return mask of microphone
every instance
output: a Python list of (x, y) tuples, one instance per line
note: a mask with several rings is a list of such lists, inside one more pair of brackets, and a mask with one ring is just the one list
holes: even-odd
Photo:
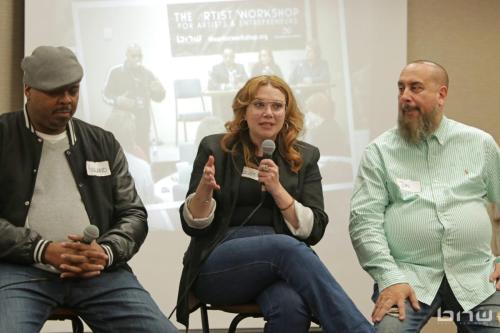
[(272, 156), (276, 147), (275, 143), (273, 140), (267, 139), (263, 141), (261, 146), (263, 153), (263, 157), (267, 159), (272, 159)]
[[(262, 142), (261, 146), (263, 153), (263, 158), (268, 159), (272, 159), (272, 156), (276, 147), (275, 143), (273, 140), (267, 139)], [(263, 193), (266, 192), (266, 189), (264, 184), (261, 185), (261, 190)]]
[(81, 241), (82, 243), (89, 244), (94, 240), (98, 238), (99, 236), (99, 229), (94, 225), (89, 225), (84, 229), (83, 234), (83, 238)]

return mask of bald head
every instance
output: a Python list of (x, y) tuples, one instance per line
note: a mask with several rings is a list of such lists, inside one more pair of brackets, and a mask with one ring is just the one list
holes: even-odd
[(126, 57), (125, 64), (128, 68), (133, 69), (137, 68), (141, 65), (142, 61), (142, 52), (141, 47), (137, 44), (132, 44), (128, 46), (126, 53)]
[(410, 63), (401, 71), (398, 83), (399, 96), (398, 97), (398, 123), (400, 132), (403, 138), (410, 143), (419, 143), (430, 135), (435, 132), (439, 125), (443, 116), (443, 110), (448, 90), (448, 76), (445, 69), (441, 66), (431, 61), (419, 60)]
[(403, 71), (409, 67), (415, 66), (419, 66), (421, 65), (429, 67), (432, 81), (439, 86), (446, 86), (448, 89), (449, 83), (449, 79), (448, 74), (445, 68), (439, 64), (435, 62), (427, 60), (417, 60), (409, 63), (403, 70)]
[(235, 55), (233, 50), (229, 48), (227, 48), (223, 50), (222, 58), (223, 56), (223, 62), (228, 66), (230, 66), (234, 64), (235, 59)]
[(132, 44), (131, 44), (127, 47), (126, 54), (127, 56), (132, 55), (142, 55), (142, 51), (140, 46), (138, 44), (134, 43)]

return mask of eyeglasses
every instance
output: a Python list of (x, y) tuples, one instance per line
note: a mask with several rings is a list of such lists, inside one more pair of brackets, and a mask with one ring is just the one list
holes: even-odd
[(258, 111), (262, 112), (266, 110), (269, 104), (271, 108), (271, 111), (277, 113), (282, 111), (285, 110), (286, 106), (285, 102), (277, 101), (271, 101), (267, 102), (262, 100), (256, 99), (250, 103), (253, 107), (255, 109)]

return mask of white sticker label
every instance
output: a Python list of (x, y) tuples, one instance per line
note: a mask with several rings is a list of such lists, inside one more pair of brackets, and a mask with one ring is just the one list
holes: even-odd
[(87, 175), (90, 176), (95, 176), (100, 177), (107, 176), (111, 175), (111, 173), (108, 161), (92, 162), (94, 161), (87, 161), (86, 163)]
[(401, 190), (414, 193), (418, 193), (421, 192), (421, 185), (419, 181), (408, 180), (404, 179), (397, 178), (396, 181)]
[(244, 166), (246, 167), (243, 168), (242, 177), (244, 177), (249, 178), (258, 181), (258, 172), (260, 172), (256, 169), (255, 169), (248, 167)]

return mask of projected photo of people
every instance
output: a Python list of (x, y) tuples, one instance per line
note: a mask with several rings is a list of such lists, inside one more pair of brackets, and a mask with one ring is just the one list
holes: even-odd
[(251, 72), (251, 76), (254, 77), (260, 75), (275, 75), (281, 78), (283, 77), (283, 75), (279, 65), (276, 64), (274, 60), (273, 53), (270, 48), (264, 48), (259, 51), (258, 56), (258, 61), (252, 67)]
[(300, 61), (295, 67), (289, 80), (291, 84), (300, 84), (323, 83), (330, 83), (330, 72), (328, 64), (325, 60), (321, 58), (321, 53), (319, 45), (316, 41), (310, 41), (306, 44), (305, 51), (305, 59)]
[(230, 48), (224, 48), (222, 55), (222, 61), (214, 66), (210, 71), (209, 74), (208, 88), (212, 90), (234, 90), (242, 86), (242, 85), (248, 78), (243, 65), (236, 62), (235, 59), (235, 52)]
[(132, 113), (135, 117), (136, 127), (135, 134), (137, 142), (142, 150), (143, 157), (149, 160), (150, 146), (150, 129), (152, 120), (156, 130), (156, 125), (154, 121), (154, 116), (151, 112), (151, 102), (161, 102), (165, 97), (165, 90), (162, 84), (155, 76), (152, 71), (143, 66), (142, 61), (143, 57), (141, 47), (137, 44), (132, 44), (127, 47), (125, 54), (125, 61), (121, 64), (112, 68), (109, 73), (103, 92), (104, 101), (111, 105), (114, 111), (120, 110)]
[[(272, 74), (283, 78), (291, 87), (305, 116), (305, 129), (303, 139), (320, 147), (323, 182), (327, 201), (340, 190), (347, 199), (356, 166), (354, 149), (360, 149), (369, 138), (364, 135), (367, 130), (354, 128), (353, 105), (349, 96), (352, 87), (347, 85), (348, 69), (345, 56), (348, 45), (343, 42), (340, 21), (325, 13), (341, 14), (339, 2), (327, 3), (301, 0), (287, 1), (242, 0), (236, 1), (217, 0), (204, 2), (192, 1), (145, 1), (67, 0), (69, 35), (68, 40), (88, 69), (81, 88), (81, 116), (86, 120), (114, 131), (130, 122), (135, 124), (127, 129), (132, 132), (125, 140), (134, 139), (134, 147), (126, 147), (133, 164), (144, 166), (145, 177), (138, 176), (138, 187), (146, 179), (153, 181), (145, 193), (147, 208), (151, 211), (162, 211), (170, 220), (169, 227), (164, 223), (154, 223), (155, 228), (180, 227), (177, 209), (183, 200), (197, 147), (198, 133), (206, 135), (225, 131), (224, 124), (233, 118), (232, 105), (237, 92), (249, 77)], [(115, 116), (121, 112), (128, 113), (127, 123)]]
[(209, 72), (208, 86), (208, 90), (213, 91), (212, 100), (212, 106), (214, 115), (225, 121), (231, 119), (231, 110), (232, 100), (235, 93), (244, 83), (248, 78), (248, 76), (243, 65), (235, 61), (236, 56), (233, 49), (229, 48), (224, 48), (221, 56), (222, 60), (213, 66)]
[[(226, 123), (234, 118), (233, 105), (239, 90), (250, 77), (270, 74), (279, 76), (292, 90), (304, 120), (302, 134), (296, 139), (319, 147), (319, 166), (325, 211), (332, 222), (325, 230), (324, 240), (314, 249), (366, 315), (373, 308), (368, 295), (373, 283), (359, 267), (348, 234), (349, 202), (361, 154), (367, 144), (394, 123), (394, 82), (406, 61), (406, 1), (373, 0), (25, 0), (25, 54), (30, 54), (39, 45), (65, 46), (73, 50), (86, 72), (80, 84), (78, 109), (74, 116), (113, 133), (122, 146), (138, 193), (148, 212), (149, 233), (140, 252), (131, 263), (135, 272), (153, 293), (164, 313), (170, 313), (175, 303), (184, 252), (190, 240), (182, 231), (179, 209), (185, 200), (201, 138), (226, 131)], [(225, 327), (215, 312), (209, 316), (213, 327)], [(199, 321), (194, 319), (191, 328), (199, 329)], [(49, 332), (61, 332), (65, 329), (55, 328)], [(388, 39), (380, 43), (381, 36)]]

